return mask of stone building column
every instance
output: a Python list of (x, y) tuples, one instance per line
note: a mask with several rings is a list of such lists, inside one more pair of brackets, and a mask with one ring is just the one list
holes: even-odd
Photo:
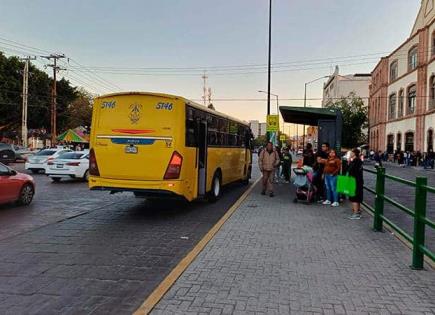
[(428, 28), (424, 28), (419, 33), (418, 61), (417, 84), (417, 91), (416, 114), (416, 127), (414, 140), (415, 142), (415, 150), (418, 151), (424, 152), (425, 119), (424, 115), (426, 111), (428, 98), (426, 96), (428, 95), (427, 90), (427, 66), (429, 50), (429, 41)]

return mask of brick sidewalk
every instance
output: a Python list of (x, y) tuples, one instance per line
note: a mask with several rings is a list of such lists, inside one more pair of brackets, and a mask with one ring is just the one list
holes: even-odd
[(333, 208), (316, 205), (293, 204), (294, 190), (288, 186), (279, 186), (276, 198), (261, 196), (258, 185), (239, 208), (155, 308), (152, 314), (435, 314), (435, 270), (414, 271), (410, 270), (411, 251), (389, 233), (375, 233), (370, 229), (372, 220), (367, 214), (359, 221), (351, 221), (347, 219), (349, 212), (346, 207)]

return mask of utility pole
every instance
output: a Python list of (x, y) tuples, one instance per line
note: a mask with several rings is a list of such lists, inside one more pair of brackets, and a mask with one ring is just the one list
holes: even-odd
[(29, 57), (23, 58), (20, 60), (24, 60), (23, 81), (22, 105), (22, 129), (21, 127), (22, 146), (27, 147), (28, 143), (28, 130), (27, 126), (28, 100), (28, 84), (29, 70), (29, 66), (30, 60), (35, 60), (36, 58), (35, 56), (31, 57), (32, 56), (27, 56)]
[(62, 58), (66, 58), (64, 54), (52, 54), (48, 56), (40, 56), (49, 60), (53, 60), (53, 64), (50, 64), (46, 66), (53, 68), (53, 81), (51, 97), (51, 145), (52, 145), (56, 142), (57, 126), (57, 93), (56, 86), (57, 80), (56, 76), (58, 71), (63, 70), (67, 70), (57, 66), (57, 60)]
[(207, 83), (208, 75), (207, 77), (206, 72), (205, 70), (202, 77), (203, 81), (203, 100), (204, 106), (207, 106)]
[(207, 94), (207, 99), (208, 105), (212, 104), (211, 99), (211, 89), (209, 86)]
[[(268, 49), (268, 76), (267, 105), (267, 115), (270, 115), (270, 104), (271, 78), (271, 47), (272, 37), (271, 39), (272, 33), (272, 29), (271, 31), (272, 25), (272, 0), (269, 0), (269, 28)], [(269, 142), (270, 138), (270, 133), (267, 133), (267, 139)]]

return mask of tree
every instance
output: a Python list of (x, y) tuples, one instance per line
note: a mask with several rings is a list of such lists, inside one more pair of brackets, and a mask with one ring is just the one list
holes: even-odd
[(364, 133), (368, 126), (368, 109), (361, 98), (355, 95), (355, 93), (350, 93), (348, 97), (344, 97), (337, 101), (326, 106), (329, 108), (339, 110), (342, 112), (343, 118), (343, 124), (342, 147), (351, 148), (367, 143), (367, 135)]
[(256, 147), (265, 146), (267, 143), (267, 137), (264, 135), (260, 135), (262, 136), (258, 136), (255, 140), (254, 138), (253, 145)]
[(79, 89), (77, 92), (78, 97), (69, 105), (65, 112), (66, 118), (66, 129), (70, 129), (75, 128), (79, 126), (90, 126), (92, 118), (92, 100), (93, 96), (83, 89)]
[[(7, 57), (0, 52), (0, 133), (4, 135), (11, 133), (20, 133), (21, 127), (22, 103), (22, 71), (25, 64), (16, 57)], [(28, 129), (50, 129), (51, 105), (51, 93), (52, 79), (44, 72), (30, 64), (29, 74), (28, 107)], [(72, 124), (71, 120), (76, 113), (69, 108), (77, 98), (84, 102), (86, 91), (79, 92), (67, 80), (62, 79), (57, 81), (57, 128), (58, 132), (66, 129), (66, 127)], [(89, 115), (81, 112), (80, 124), (90, 124)], [(82, 106), (83, 111), (89, 110)], [(77, 104), (72, 107), (77, 108)]]

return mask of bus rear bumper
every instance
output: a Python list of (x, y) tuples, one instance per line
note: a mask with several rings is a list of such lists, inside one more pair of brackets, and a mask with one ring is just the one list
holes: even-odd
[(148, 181), (126, 180), (112, 179), (90, 176), (89, 181), (89, 187), (91, 190), (108, 191), (112, 193), (123, 192), (133, 192), (137, 197), (156, 198), (167, 198), (184, 199), (190, 201), (194, 199), (187, 193), (185, 193), (186, 189), (185, 182), (181, 180), (165, 181)]

